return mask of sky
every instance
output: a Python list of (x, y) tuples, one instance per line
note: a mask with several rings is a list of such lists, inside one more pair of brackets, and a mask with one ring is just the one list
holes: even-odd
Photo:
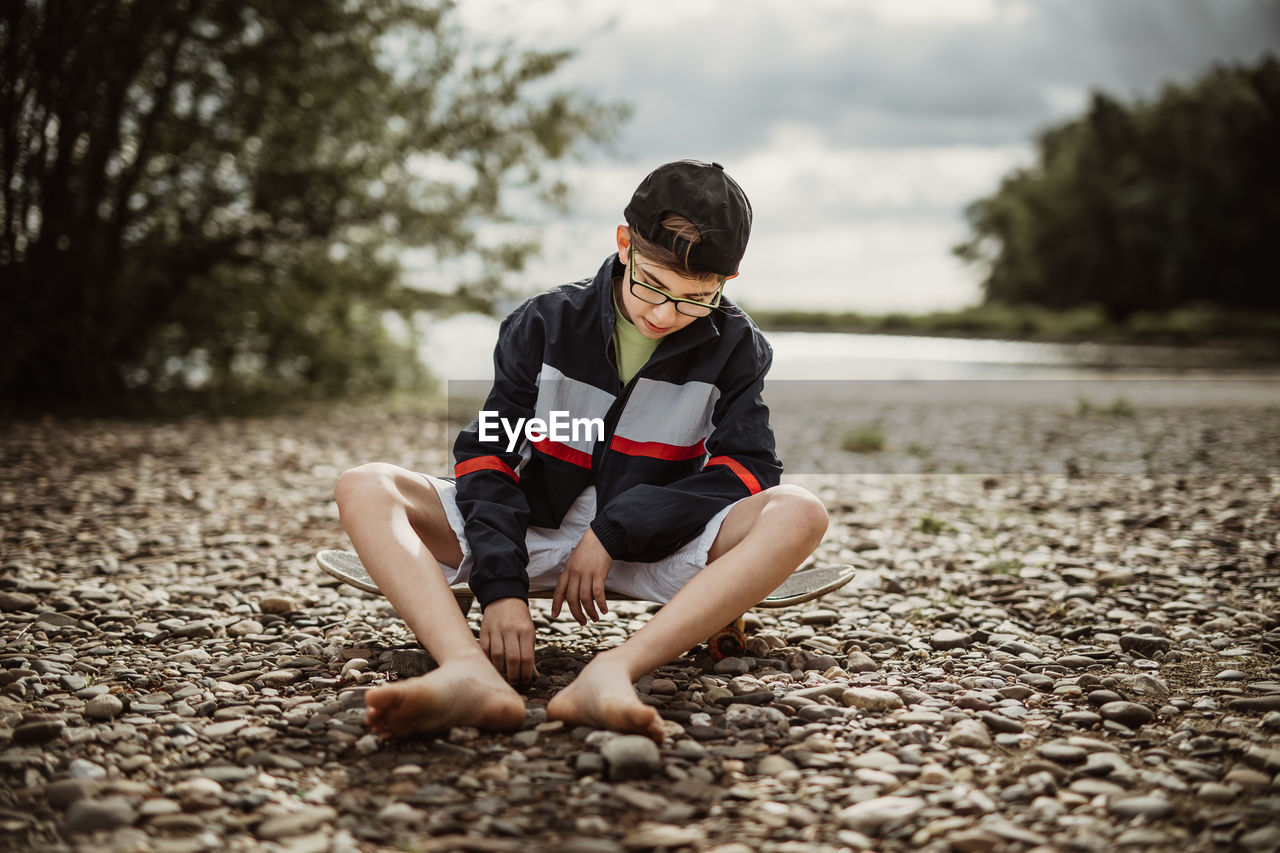
[(919, 312), (962, 307), (980, 300), (979, 273), (954, 260), (949, 249), (967, 235), (962, 211), (968, 203), (995, 190), (1003, 173), (1032, 161), (1035, 132), (1080, 113), (1094, 88), (1125, 98), (1153, 96), (1165, 83), (1188, 81), (1218, 61), (1254, 61), (1268, 50), (1280, 52), (1280, 3), (1272, 0), (692, 0), (618, 3), (588, 0), (460, 0), (456, 20), (476, 37), (577, 52), (548, 84), (633, 106), (613, 145), (563, 169), (575, 192), (571, 212), (541, 222), (542, 255), (512, 282), (527, 293), (592, 275), (613, 248), (613, 233), (632, 190), (653, 167), (684, 157), (720, 161), (745, 190), (756, 210), (752, 238), (731, 295), (746, 307)]

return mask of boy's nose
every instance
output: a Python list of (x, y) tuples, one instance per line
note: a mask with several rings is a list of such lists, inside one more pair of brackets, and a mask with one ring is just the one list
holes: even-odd
[(655, 314), (661, 317), (665, 324), (668, 324), (676, 319), (677, 313), (674, 302), (668, 300), (655, 307)]

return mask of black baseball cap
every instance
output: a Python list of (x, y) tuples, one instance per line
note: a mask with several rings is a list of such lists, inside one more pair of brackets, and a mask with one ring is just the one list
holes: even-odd
[[(624, 216), (629, 227), (641, 237), (684, 258), (692, 270), (732, 277), (738, 273), (738, 265), (746, 249), (752, 221), (752, 208), (743, 190), (724, 170), (723, 165), (692, 160), (683, 160), (661, 165), (642, 181), (624, 211)], [(702, 240), (690, 244), (661, 225), (667, 214), (677, 214), (689, 219), (698, 229)]]

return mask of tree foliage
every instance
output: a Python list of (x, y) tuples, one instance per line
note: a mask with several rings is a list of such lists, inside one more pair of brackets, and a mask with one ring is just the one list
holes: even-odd
[[(543, 210), (563, 205), (565, 190), (545, 166), (608, 137), (624, 110), (546, 84), (569, 53), (471, 46), (441, 0), (15, 0), (0, 10), (0, 178), (0, 265), (6, 309), (0, 312), (0, 396), (30, 401), (115, 399), (133, 392), (159, 393), (193, 387), (224, 398), (257, 392), (329, 396), (406, 385), (418, 376), (411, 340), (393, 333), (392, 318), (451, 306), (490, 307), (500, 293), (503, 273), (520, 267), (535, 246), (503, 232), (512, 195)], [(399, 257), (405, 248), (425, 248), (433, 258), (479, 257), (479, 273), (447, 295), (405, 287)]]
[(986, 302), (1039, 305), (1059, 309), (1095, 304), (1116, 320), (1143, 310), (1166, 310), (1199, 303), (1239, 309), (1280, 309), (1280, 289), (1276, 285), (1280, 261), (1280, 63), (1273, 54), (1250, 66), (1219, 66), (1190, 86), (1168, 86), (1154, 102), (1121, 103), (1105, 94), (1095, 94), (1085, 116), (1047, 130), (1039, 137), (1037, 163), (1006, 176), (997, 192), (972, 204), (967, 211), (972, 236), (955, 250), (959, 256), (985, 267), (984, 291)]

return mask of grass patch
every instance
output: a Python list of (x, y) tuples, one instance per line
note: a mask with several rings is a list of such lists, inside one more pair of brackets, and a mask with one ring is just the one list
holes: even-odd
[(947, 532), (956, 532), (957, 529), (952, 525), (928, 514), (920, 519), (917, 528), (921, 532), (928, 535), (938, 535)]
[(845, 431), (840, 440), (840, 448), (846, 452), (863, 454), (880, 452), (886, 449), (887, 441), (883, 431), (877, 424), (866, 424)]
[(1095, 403), (1087, 397), (1077, 397), (1077, 415), (1084, 417), (1096, 413), (1107, 417), (1132, 418), (1136, 416), (1136, 408), (1125, 397), (1117, 397), (1108, 404), (1102, 405)]

